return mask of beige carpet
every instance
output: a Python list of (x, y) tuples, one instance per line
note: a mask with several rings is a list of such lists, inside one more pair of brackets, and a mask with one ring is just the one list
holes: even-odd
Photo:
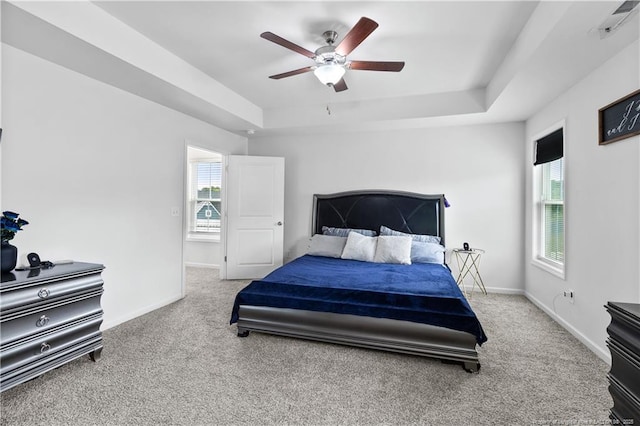
[(188, 296), (181, 301), (106, 331), (102, 358), (95, 364), (85, 357), (1, 394), (1, 425), (191, 425), (274, 424), (451, 425), (606, 424), (612, 401), (607, 390), (607, 365), (522, 296), (475, 294), (471, 302), (490, 340), (479, 349), (482, 366), (480, 374), (468, 374), (458, 365), (450, 365), (431, 359), (253, 333), (247, 338), (238, 338), (228, 322), (235, 293), (247, 282), (219, 282), (216, 270), (188, 268)]

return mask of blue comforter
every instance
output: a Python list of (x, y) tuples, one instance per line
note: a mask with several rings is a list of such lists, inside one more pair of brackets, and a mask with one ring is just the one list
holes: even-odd
[(373, 263), (305, 255), (279, 268), (261, 280), (252, 282), (237, 294), (230, 323), (238, 322), (239, 305), (265, 306), (347, 314), (402, 320), (428, 324), (468, 332), (475, 336), (479, 345), (485, 342), (487, 338), (476, 316), (447, 268), (437, 264), (416, 264), (408, 265)]

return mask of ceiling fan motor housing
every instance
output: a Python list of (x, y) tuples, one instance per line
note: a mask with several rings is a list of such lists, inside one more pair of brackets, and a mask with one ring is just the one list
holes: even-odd
[(346, 57), (339, 54), (335, 52), (335, 46), (329, 45), (318, 48), (315, 52), (315, 56), (314, 61), (319, 65), (333, 64), (340, 65), (344, 65), (346, 61)]

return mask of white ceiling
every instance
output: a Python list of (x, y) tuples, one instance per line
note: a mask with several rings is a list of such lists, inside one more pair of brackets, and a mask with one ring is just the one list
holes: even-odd
[[(135, 68), (134, 62), (102, 48), (70, 22), (74, 17), (87, 23), (88, 11), (76, 5), (77, 12), (56, 16), (51, 1), (47, 10), (10, 1), (16, 8), (3, 7), (3, 41), (222, 127), (239, 134), (255, 128), (256, 134), (406, 127), (453, 123), (523, 120), (638, 37), (637, 15), (612, 36), (602, 39), (594, 29), (622, 2), (434, 1), (271, 2), (233, 1), (101, 1), (88, 5), (105, 12), (170, 53), (176, 61), (183, 61), (206, 75), (208, 79), (229, 89), (225, 102), (241, 105), (236, 110), (200, 94), (163, 75), (162, 70), (125, 71), (123, 61)], [(326, 30), (336, 30), (340, 40), (363, 15), (376, 21), (380, 26), (349, 55), (349, 59), (405, 61), (406, 67), (399, 73), (348, 70), (345, 77), (349, 90), (338, 93), (320, 83), (311, 72), (275, 81), (267, 76), (314, 64), (312, 60), (259, 37), (261, 32), (270, 31), (312, 51), (325, 44), (321, 34)], [(63, 32), (57, 36), (64, 45), (52, 50), (53, 34)], [(254, 108), (262, 116), (257, 119), (241, 110)], [(33, 27), (45, 25), (47, 30), (35, 31)], [(96, 45), (90, 53), (88, 45)]]
[[(117, 2), (97, 2), (100, 7), (262, 108), (325, 103), (328, 99), (337, 102), (464, 90), (486, 86), (536, 5), (528, 2), (392, 2), (283, 2), (195, 2), (187, 5), (183, 2)], [(312, 72), (278, 81), (266, 78), (271, 75), (315, 64), (312, 60), (259, 37), (262, 32), (270, 31), (312, 51), (325, 44), (321, 33), (330, 29), (337, 31), (340, 40), (363, 15), (376, 21), (380, 26), (350, 55), (349, 59), (406, 61), (406, 67), (399, 73), (348, 71), (346, 78), (349, 89), (339, 94), (319, 83)]]

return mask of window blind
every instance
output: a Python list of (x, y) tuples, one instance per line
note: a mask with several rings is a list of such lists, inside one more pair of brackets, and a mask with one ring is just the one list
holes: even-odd
[(192, 189), (190, 222), (189, 227), (190, 232), (219, 232), (221, 220), (221, 186), (222, 166), (221, 162), (200, 161), (192, 163), (191, 184)]
[(535, 144), (534, 165), (544, 164), (558, 159), (563, 157), (563, 127), (542, 138), (537, 140)]
[(544, 208), (545, 237), (544, 242), (544, 256), (549, 259), (562, 263), (564, 263), (564, 206), (561, 204), (546, 204)]
[(559, 157), (559, 159), (546, 163), (542, 165), (542, 179), (541, 198), (540, 205), (541, 209), (542, 253), (544, 258), (563, 264), (564, 260), (564, 176), (563, 166), (564, 159)]

